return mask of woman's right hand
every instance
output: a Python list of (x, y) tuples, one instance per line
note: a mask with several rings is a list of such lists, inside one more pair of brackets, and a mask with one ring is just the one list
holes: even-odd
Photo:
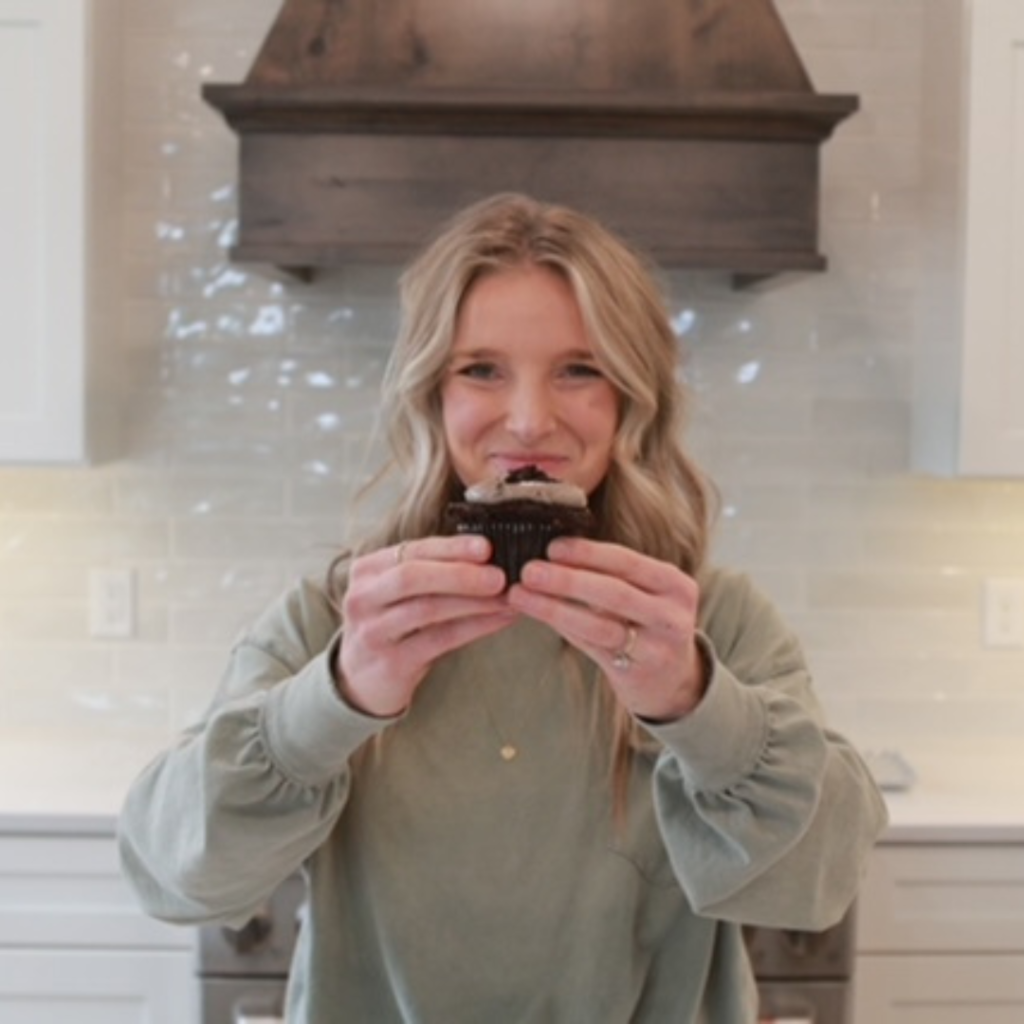
[(504, 572), (487, 562), (491, 552), (490, 543), (481, 536), (463, 535), (421, 538), (372, 552), (353, 561), (342, 606), (343, 632), (334, 670), (340, 694), (356, 709), (375, 717), (389, 717), (403, 712), (434, 661), (447, 652), (507, 627), (518, 615), (506, 602)]

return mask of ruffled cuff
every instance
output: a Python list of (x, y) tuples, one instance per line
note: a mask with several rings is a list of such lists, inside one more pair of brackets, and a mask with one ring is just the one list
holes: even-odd
[(641, 722), (646, 730), (661, 742), (673, 756), (687, 786), (694, 791), (724, 790), (752, 772), (761, 757), (767, 742), (769, 726), (766, 703), (757, 688), (741, 684), (717, 658), (710, 642), (704, 634), (697, 634), (697, 641), (702, 647), (710, 673), (705, 693), (700, 703), (688, 714), (677, 721), (662, 723)]
[(368, 716), (346, 703), (338, 692), (331, 669), (340, 632), (326, 648), (299, 671), (286, 685), (275, 687), (268, 693), (263, 721), (263, 728), (267, 749), (285, 776), (305, 785), (317, 786), (338, 775), (346, 766), (353, 753), (368, 740), (402, 717), (382, 718)]

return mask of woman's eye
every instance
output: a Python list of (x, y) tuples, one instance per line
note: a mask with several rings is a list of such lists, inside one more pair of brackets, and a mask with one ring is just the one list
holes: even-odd
[(563, 369), (564, 375), (571, 378), (584, 379), (594, 379), (603, 377), (601, 370), (593, 363), (568, 363)]
[(499, 374), (496, 364), (485, 362), (475, 362), (463, 364), (456, 369), (456, 374), (470, 379), (479, 380), (492, 380), (497, 378)]

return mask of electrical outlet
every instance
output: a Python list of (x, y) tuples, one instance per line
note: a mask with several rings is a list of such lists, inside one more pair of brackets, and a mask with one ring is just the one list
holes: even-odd
[(983, 619), (983, 633), (985, 646), (993, 648), (1024, 648), (1024, 578), (990, 578), (985, 581)]
[(135, 634), (135, 572), (129, 568), (119, 569), (104, 568), (91, 570), (89, 580), (89, 631), (91, 637), (99, 639), (129, 639)]

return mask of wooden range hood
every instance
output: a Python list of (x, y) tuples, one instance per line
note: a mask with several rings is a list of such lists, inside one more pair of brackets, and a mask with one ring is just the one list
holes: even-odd
[(472, 200), (503, 190), (520, 191), (594, 212), (667, 266), (727, 270), (741, 286), (781, 272), (823, 270), (827, 263), (818, 250), (820, 144), (858, 107), (857, 96), (817, 94), (770, 0), (363, 0), (285, 0), (244, 84), (208, 84), (202, 94), (239, 135), (239, 229), (233, 260), (276, 265), (306, 279), (317, 269), (346, 263), (405, 262), (444, 218)]

